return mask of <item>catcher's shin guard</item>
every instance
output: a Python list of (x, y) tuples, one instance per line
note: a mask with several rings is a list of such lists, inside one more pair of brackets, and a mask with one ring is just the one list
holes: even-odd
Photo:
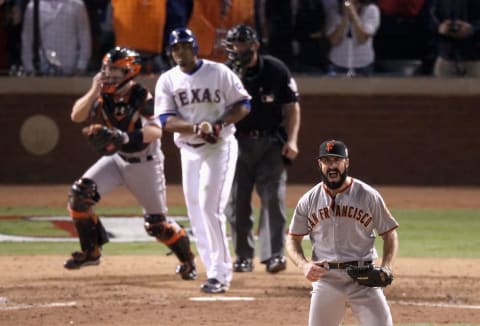
[(184, 280), (192, 280), (196, 278), (197, 274), (193, 254), (190, 247), (190, 241), (184, 229), (179, 224), (172, 220), (167, 220), (163, 214), (159, 214), (155, 215), (145, 215), (145, 228), (148, 234), (157, 238), (157, 240), (163, 243), (169, 247), (181, 263), (177, 267), (176, 272), (179, 273)]
[(98, 217), (93, 214), (92, 206), (100, 199), (100, 195), (98, 194), (96, 184), (92, 179), (83, 178), (74, 182), (69, 193), (69, 202), (68, 206), (70, 215), (73, 219), (73, 222), (79, 237), (82, 252), (88, 257), (98, 257), (100, 254), (100, 249), (102, 245), (108, 242), (108, 237), (106, 231)]
[(81, 248), (83, 252), (89, 253), (93, 253), (101, 248), (101, 246), (109, 241), (107, 233), (104, 227), (99, 218), (95, 214), (90, 218), (74, 218), (74, 224), (76, 229), (79, 236)]
[(78, 269), (85, 266), (96, 265), (100, 264), (101, 250), (101, 246), (109, 241), (106, 231), (97, 216), (94, 215), (90, 218), (74, 218), (73, 221), (79, 237), (81, 249), (81, 251), (73, 252), (70, 259), (68, 259), (64, 264), (65, 269)]

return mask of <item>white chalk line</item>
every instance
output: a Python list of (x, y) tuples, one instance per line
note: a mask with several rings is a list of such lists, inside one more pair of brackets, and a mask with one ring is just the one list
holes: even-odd
[(221, 301), (253, 301), (256, 299), (253, 297), (246, 297), (226, 296), (210, 296), (208, 297), (190, 297), (189, 300), (192, 301), (202, 302)]
[(66, 307), (76, 306), (77, 303), (74, 301), (70, 302), (55, 302), (43, 304), (20, 304), (9, 306), (0, 306), (0, 311), (10, 311), (15, 310), (32, 309), (45, 308)]
[(471, 305), (455, 304), (439, 303), (429, 302), (407, 301), (399, 301), (389, 300), (390, 303), (394, 304), (405, 305), (422, 306), (426, 307), (443, 308), (447, 308), (468, 309), (480, 310), (480, 305)]

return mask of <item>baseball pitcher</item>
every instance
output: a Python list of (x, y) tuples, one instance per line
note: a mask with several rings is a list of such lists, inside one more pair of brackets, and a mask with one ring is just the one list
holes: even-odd
[[(341, 322), (347, 303), (363, 326), (393, 326), (390, 310), (382, 289), (392, 282), (392, 267), (398, 249), (397, 228), (398, 224), (389, 211), (379, 193), (366, 183), (348, 176), (349, 161), (347, 148), (342, 141), (330, 140), (320, 144), (320, 153), (317, 160), (322, 181), (302, 196), (296, 207), (287, 238), (287, 250), (294, 263), (300, 268), (307, 279), (312, 282), (312, 292), (309, 319), (309, 326), (338, 326)], [(377, 232), (382, 238), (384, 244), (381, 265), (376, 267), (377, 254), (374, 243)], [(313, 249), (312, 260), (306, 260), (302, 247), (302, 242), (305, 235), (310, 237)]]

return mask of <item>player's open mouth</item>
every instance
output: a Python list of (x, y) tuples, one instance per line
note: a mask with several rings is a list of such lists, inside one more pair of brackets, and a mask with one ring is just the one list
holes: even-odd
[(328, 171), (327, 173), (328, 177), (334, 179), (339, 177), (340, 175), (341, 174), (337, 171)]

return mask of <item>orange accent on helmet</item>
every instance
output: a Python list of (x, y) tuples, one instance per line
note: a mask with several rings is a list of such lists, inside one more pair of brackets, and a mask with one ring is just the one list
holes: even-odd
[(110, 65), (112, 67), (120, 69), (124, 72), (124, 78), (118, 83), (114, 85), (104, 85), (102, 88), (102, 92), (109, 93), (113, 93), (123, 86), (129, 81), (136, 77), (139, 73), (142, 67), (141, 62), (141, 58), (139, 53), (131, 49), (124, 47), (119, 47), (117, 46), (104, 55), (102, 62), (104, 66)]

